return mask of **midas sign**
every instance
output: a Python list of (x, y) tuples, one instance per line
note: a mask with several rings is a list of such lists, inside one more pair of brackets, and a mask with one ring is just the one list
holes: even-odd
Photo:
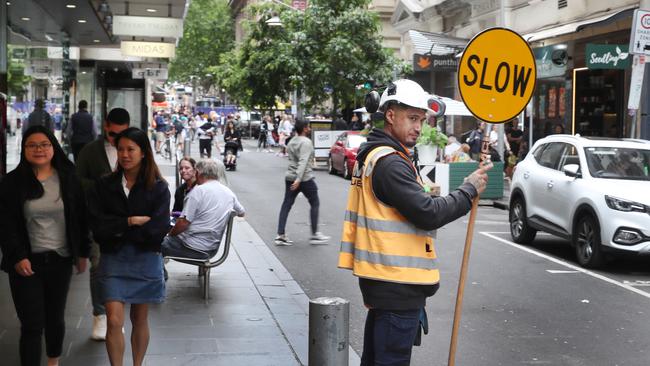
[(464, 52), (459, 65), (458, 80), (461, 97), (468, 108), (476, 118), (492, 123), (500, 123), (507, 122), (521, 113), (528, 103), (534, 91), (536, 80), (535, 58), (526, 41), (513, 31), (503, 28), (491, 28), (479, 34), (471, 40)]

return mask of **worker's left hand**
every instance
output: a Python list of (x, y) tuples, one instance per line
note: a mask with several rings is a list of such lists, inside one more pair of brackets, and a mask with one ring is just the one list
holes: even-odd
[(298, 179), (297, 179), (291, 184), (290, 189), (292, 191), (293, 191), (297, 190), (300, 184), (300, 180)]

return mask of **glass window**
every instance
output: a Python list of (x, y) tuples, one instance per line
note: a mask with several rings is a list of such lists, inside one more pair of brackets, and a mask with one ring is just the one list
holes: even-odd
[(637, 180), (650, 180), (649, 170), (650, 162), (650, 150), (629, 148), (605, 147), (587, 147), (585, 150), (588, 168), (591, 175), (596, 178), (616, 179)]
[(562, 143), (549, 143), (546, 147), (541, 153), (541, 155), (538, 161), (540, 165), (549, 168), (557, 170), (560, 158), (562, 155), (566, 144)]
[(544, 145), (540, 145), (533, 153), (533, 155), (536, 161), (539, 163), (540, 161), (543, 150), (549, 145), (547, 144), (542, 144)]
[(562, 170), (566, 165), (573, 164), (580, 166), (580, 162), (578, 154), (577, 149), (574, 145), (570, 144), (564, 144), (565, 148), (563, 153), (560, 159), (559, 170)]
[(348, 136), (347, 145), (348, 148), (356, 148), (360, 147), (361, 144), (367, 140), (364, 136), (354, 134)]

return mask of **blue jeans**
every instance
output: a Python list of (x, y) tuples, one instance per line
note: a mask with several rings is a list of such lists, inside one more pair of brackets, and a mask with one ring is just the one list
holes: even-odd
[(294, 182), (285, 180), (285, 193), (279, 217), (279, 221), (277, 233), (281, 235), (285, 234), (285, 229), (288, 216), (290, 210), (293, 205), (298, 194), (302, 192), (308, 200), (310, 207), (310, 214), (312, 235), (318, 231), (317, 229), (319, 209), (319, 204), (318, 189), (314, 179), (300, 182), (299, 188), (294, 191), (290, 190), (290, 186)]
[(394, 310), (370, 309), (368, 313), (365, 326), (363, 352), (361, 362), (361, 366), (406, 366), (410, 365), (411, 353), (413, 345), (419, 330), (421, 309), (407, 310)]

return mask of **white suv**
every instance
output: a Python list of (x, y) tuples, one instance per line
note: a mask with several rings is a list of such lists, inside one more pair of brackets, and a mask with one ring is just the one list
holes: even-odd
[(602, 264), (605, 250), (617, 250), (641, 254), (650, 254), (650, 144), (643, 140), (595, 138), (565, 135), (553, 135), (537, 141), (525, 159), (517, 165), (512, 181), (509, 218), (511, 236), (515, 242), (523, 244), (531, 242), (538, 231), (544, 231), (568, 239), (576, 249), (577, 261), (584, 267), (593, 268)]

